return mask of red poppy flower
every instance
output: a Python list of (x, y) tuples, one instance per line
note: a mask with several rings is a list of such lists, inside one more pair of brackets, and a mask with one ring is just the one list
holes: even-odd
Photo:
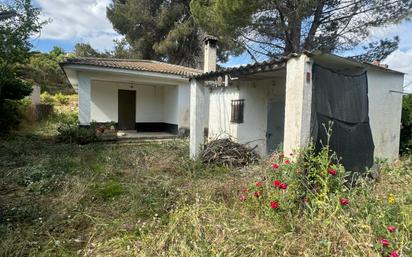
[(287, 184), (285, 183), (281, 183), (283, 184), (280, 184), (279, 188), (282, 189), (287, 189)]
[(278, 169), (279, 168), (279, 164), (278, 163), (274, 163), (273, 165), (272, 163), (272, 168), (274, 169)]
[(245, 187), (245, 188), (242, 189), (243, 194), (244, 193), (248, 193), (249, 191), (249, 189)]
[(275, 180), (273, 183), (273, 184), (275, 187), (279, 187), (281, 184), (282, 183), (278, 180)]
[(380, 243), (384, 246), (382, 247), (388, 247), (389, 245), (389, 240), (385, 239), (380, 239), (379, 242)]
[(259, 182), (256, 182), (256, 186), (259, 187), (263, 186), (263, 183), (261, 181), (257, 181)]
[(260, 193), (259, 191), (255, 191), (254, 194), (254, 195), (257, 199), (258, 197), (259, 199)]
[(243, 201), (245, 201), (247, 198), (247, 196), (243, 194), (240, 196), (240, 200)]
[(337, 172), (335, 169), (328, 169), (328, 173), (334, 176), (338, 173)]
[(291, 163), (290, 162), (289, 160), (285, 160), (284, 162), (286, 165)]
[(398, 255), (397, 251), (392, 251), (390, 254), (391, 257), (399, 257), (399, 253)]
[(271, 201), (270, 204), (270, 208), (273, 209), (277, 209), (279, 207), (279, 203), (276, 201)]
[(341, 198), (343, 199), (340, 199), (340, 204), (343, 206), (345, 206), (349, 204), (349, 200), (345, 198)]
[(396, 231), (396, 227), (394, 226), (388, 226), (387, 229), (389, 232), (395, 232)]

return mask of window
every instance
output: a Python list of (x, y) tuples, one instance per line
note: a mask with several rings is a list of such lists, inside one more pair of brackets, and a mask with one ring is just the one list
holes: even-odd
[(234, 123), (243, 123), (244, 117), (244, 99), (240, 99), (242, 100), (232, 100), (231, 103), (231, 122)]

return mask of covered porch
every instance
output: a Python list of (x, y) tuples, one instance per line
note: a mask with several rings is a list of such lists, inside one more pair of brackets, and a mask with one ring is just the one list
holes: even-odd
[(152, 137), (148, 133), (166, 133), (170, 135), (187, 135), (189, 130), (189, 82), (188, 75), (199, 71), (184, 67), (151, 61), (137, 60), (95, 59), (81, 59), (67, 62), (63, 67), (72, 85), (79, 92), (79, 120), (81, 125), (89, 125), (93, 122), (107, 124), (113, 124), (121, 131), (135, 131), (142, 134), (126, 133), (133, 137)]

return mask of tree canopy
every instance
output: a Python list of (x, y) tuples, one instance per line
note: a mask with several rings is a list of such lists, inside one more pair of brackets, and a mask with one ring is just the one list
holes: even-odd
[[(190, 0), (112, 0), (111, 4), (107, 9), (107, 16), (116, 31), (123, 35), (137, 58), (166, 61), (171, 63), (195, 67), (198, 66), (202, 59), (203, 38), (205, 35), (196, 23), (190, 10)], [(229, 49), (229, 44), (224, 41), (220, 41), (218, 47), (218, 51), (220, 60), (227, 60), (227, 53), (224, 49)], [(234, 47), (230, 47), (234, 53)]]
[[(19, 96), (23, 97), (31, 92), (30, 86), (19, 79), (18, 69), (18, 65), (26, 62), (30, 50), (32, 46), (29, 38), (39, 32), (43, 24), (39, 19), (39, 9), (33, 7), (30, 0), (15, 0), (8, 4), (0, 4), (0, 13), (3, 13), (0, 22), (0, 100), (6, 98), (12, 97), (14, 101), (18, 95)], [(13, 90), (13, 92), (9, 92), (9, 90)]]
[(39, 9), (32, 7), (30, 0), (17, 0), (9, 4), (0, 4), (0, 13), (10, 14), (3, 17), (0, 21), (0, 76), (4, 76), (8, 70), (9, 66), (15, 63), (20, 63), (25, 61), (32, 46), (30, 42), (30, 37), (39, 32), (42, 25), (38, 17), (39, 13)]
[(10, 2), (4, 2), (0, 3), (0, 91), (0, 133), (7, 131), (18, 124), (21, 116), (16, 99), (20, 100), (31, 93), (32, 89), (30, 84), (21, 79), (21, 75), (19, 66), (26, 62), (31, 48), (30, 38), (40, 31), (43, 24), (39, 19), (39, 9), (33, 7), (30, 0), (15, 0)]
[(194, 65), (193, 57), (199, 56), (201, 52), (200, 43), (200, 37), (198, 28), (195, 24), (190, 12), (189, 6), (190, 0), (174, 0), (170, 1), (164, 0), (113, 0), (111, 4), (107, 9), (107, 16), (116, 31), (125, 36), (127, 40), (139, 58), (157, 60), (164, 59), (172, 63)]
[(240, 45), (255, 59), (272, 57), (297, 52), (319, 50), (325, 52), (335, 52), (351, 50), (357, 47), (362, 47), (362, 53), (355, 57), (367, 61), (383, 59), (398, 47), (399, 38), (386, 39), (364, 45), (365, 40), (371, 35), (371, 29), (397, 23), (410, 17), (412, 9), (412, 0), (307, 0), (303, 1), (285, 0), (192, 0), (190, 5), (192, 13), (197, 23), (207, 32), (225, 41), (233, 41)]

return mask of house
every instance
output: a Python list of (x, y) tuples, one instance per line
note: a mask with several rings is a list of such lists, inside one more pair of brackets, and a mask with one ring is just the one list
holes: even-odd
[[(193, 75), (191, 79), (190, 152), (192, 157), (197, 157), (204, 141), (202, 124), (198, 122), (204, 119), (203, 106), (207, 100), (209, 107), (208, 135), (209, 139), (230, 137), (240, 143), (253, 146), (262, 157), (278, 149), (282, 149), (288, 155), (294, 150), (307, 146), (312, 138), (317, 146), (328, 140), (325, 127), (332, 126), (331, 145), (353, 169), (363, 169), (355, 166), (363, 163), (367, 166), (376, 158), (395, 160), (398, 156), (400, 133), (402, 99), (402, 90), (404, 74), (378, 64), (364, 63), (330, 54), (315, 53), (291, 54), (290, 55), (267, 62)], [(204, 96), (210, 93), (210, 97)]]
[[(136, 60), (93, 58), (73, 58), (64, 60), (60, 65), (74, 89), (79, 93), (79, 117), (80, 125), (86, 126), (93, 122), (102, 123), (115, 122), (120, 130), (143, 132), (165, 132), (176, 135), (187, 135), (189, 130), (190, 85), (189, 78), (202, 73), (202, 70), (150, 60)], [(205, 52), (208, 59), (216, 64), (216, 51), (208, 51), (209, 46), (215, 42), (214, 38), (205, 38)], [(207, 65), (204, 71), (211, 71)]]
[(402, 89), (404, 74), (390, 69), (378, 63), (364, 63), (330, 54), (312, 53), (293, 54), (266, 62), (216, 71), (216, 38), (206, 37), (204, 41), (204, 71), (155, 61), (88, 58), (67, 59), (61, 65), (70, 82), (79, 94), (79, 117), (81, 125), (88, 125), (93, 121), (102, 123), (115, 122), (120, 130), (143, 132), (164, 132), (183, 135), (190, 133), (190, 155), (197, 158), (205, 139), (205, 128), (209, 139), (230, 137), (239, 142), (254, 147), (262, 157), (280, 149), (288, 154), (313, 142), (318, 148), (328, 140), (328, 133), (331, 134), (329, 143), (348, 166), (358, 170), (370, 165), (376, 157), (393, 160), (398, 157), (402, 100)]

